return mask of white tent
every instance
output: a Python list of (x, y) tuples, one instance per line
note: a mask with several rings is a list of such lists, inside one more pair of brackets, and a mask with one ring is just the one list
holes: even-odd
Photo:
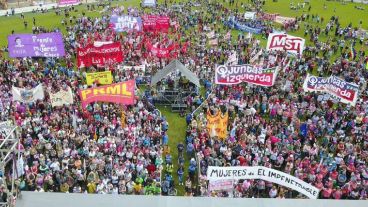
[(142, 7), (155, 7), (156, 5), (156, 0), (142, 0)]

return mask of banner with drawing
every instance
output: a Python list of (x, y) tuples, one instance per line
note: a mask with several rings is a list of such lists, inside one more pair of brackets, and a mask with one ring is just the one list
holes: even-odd
[(287, 187), (297, 191), (303, 194), (312, 199), (317, 199), (320, 190), (312, 185), (298, 178), (286, 173), (280, 171), (265, 167), (261, 166), (255, 166), (249, 167), (245, 166), (225, 167), (221, 167), (209, 166), (207, 170), (207, 179), (211, 181), (224, 180), (256, 179), (260, 179)]
[(86, 74), (86, 82), (89, 86), (93, 84), (93, 83), (97, 83), (103, 85), (111, 84), (113, 80), (112, 74), (111, 71), (102, 71), (104, 72), (87, 73)]
[(12, 91), (13, 101), (19, 101), (25, 103), (29, 103), (34, 102), (38, 100), (43, 100), (44, 98), (44, 91), (41, 83), (39, 85), (32, 89), (28, 89), (20, 88), (14, 86), (12, 87)]
[(207, 114), (207, 129), (211, 137), (215, 137), (216, 136), (220, 138), (221, 139), (225, 139), (227, 136), (228, 114), (228, 112), (227, 112), (224, 114), (223, 115), (219, 109), (216, 113), (217, 114), (212, 115), (208, 109)]
[(59, 92), (55, 93), (49, 93), (51, 102), (51, 105), (54, 107), (66, 105), (70, 105), (74, 103), (73, 100), (73, 95), (72, 91), (70, 87), (68, 87), (67, 90), (61, 89)]

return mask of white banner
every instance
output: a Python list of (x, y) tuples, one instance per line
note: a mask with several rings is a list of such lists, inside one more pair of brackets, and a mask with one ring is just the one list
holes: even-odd
[(232, 180), (221, 180), (211, 181), (210, 179), (208, 187), (209, 191), (213, 191), (228, 190), (232, 190), (234, 187), (234, 181)]
[(270, 35), (269, 33), (267, 44), (267, 48), (266, 46), (267, 51), (272, 50), (284, 50), (290, 53), (299, 54), (301, 55), (304, 49), (305, 41), (305, 39), (298, 37), (292, 36), (287, 34), (277, 33), (271, 33)]
[(256, 15), (256, 12), (245, 12), (244, 17), (244, 19), (251, 19), (251, 20), (255, 19)]
[(14, 128), (15, 127), (12, 123), (11, 121), (4, 121), (6, 122), (1, 122), (0, 125), (0, 137), (4, 138), (5, 139), (10, 133)]
[(145, 65), (139, 65), (137, 66), (121, 66), (117, 69), (121, 70), (125, 70), (123, 71), (127, 70), (131, 70), (136, 71), (145, 72)]
[(38, 85), (38, 86), (34, 88), (29, 90), (27, 89), (15, 87), (13, 85), (12, 89), (13, 101), (18, 101), (26, 103), (29, 103), (34, 102), (39, 99), (39, 100), (43, 100), (44, 98), (44, 93), (43, 88), (41, 84)]
[(274, 21), (277, 23), (283, 24), (295, 21), (295, 18), (289, 17), (280, 16), (276, 16), (276, 19)]
[(236, 65), (238, 64), (238, 60), (236, 51), (231, 51), (233, 52), (229, 55), (228, 60), (226, 64), (227, 65)]
[(53, 107), (66, 105), (71, 104), (73, 104), (73, 96), (72, 91), (70, 87), (68, 87), (67, 90), (63, 90), (62, 88), (59, 92), (52, 94), (54, 93), (50, 93), (50, 96), (51, 104)]
[(261, 179), (270, 182), (276, 183), (283, 186), (290, 188), (299, 192), (303, 194), (312, 199), (317, 199), (320, 190), (312, 185), (307, 183), (300, 179), (293, 176), (280, 171), (265, 167), (261, 166), (247, 167), (237, 166), (239, 167), (219, 167), (209, 166), (207, 172), (207, 179), (211, 181), (222, 180), (228, 180), (251, 179)]

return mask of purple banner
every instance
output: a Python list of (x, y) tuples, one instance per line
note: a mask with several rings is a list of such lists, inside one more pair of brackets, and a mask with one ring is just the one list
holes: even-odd
[(80, 2), (80, 0), (59, 0), (58, 3), (58, 5), (73, 5), (81, 3)]
[(61, 57), (65, 56), (65, 51), (61, 33), (44, 33), (36, 35), (30, 34), (17, 34), (8, 36), (8, 40), (9, 56), (13, 58), (20, 57)]
[(117, 32), (123, 32), (135, 30), (136, 31), (141, 31), (142, 29), (142, 21), (141, 17), (135, 17), (126, 15), (120, 16), (113, 15), (110, 19), (110, 27), (115, 28), (113, 29)]

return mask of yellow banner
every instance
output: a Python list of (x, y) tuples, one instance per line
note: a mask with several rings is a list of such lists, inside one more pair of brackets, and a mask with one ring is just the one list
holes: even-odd
[(207, 129), (211, 137), (215, 137), (216, 136), (220, 138), (221, 139), (225, 139), (227, 136), (228, 115), (228, 112), (226, 112), (223, 116), (220, 111), (219, 109), (215, 115), (211, 115), (210, 111), (207, 112)]
[(96, 82), (99, 84), (105, 85), (113, 83), (112, 82), (112, 76), (111, 71), (103, 71), (105, 72), (88, 73), (86, 75), (86, 79), (87, 85), (91, 85)]

